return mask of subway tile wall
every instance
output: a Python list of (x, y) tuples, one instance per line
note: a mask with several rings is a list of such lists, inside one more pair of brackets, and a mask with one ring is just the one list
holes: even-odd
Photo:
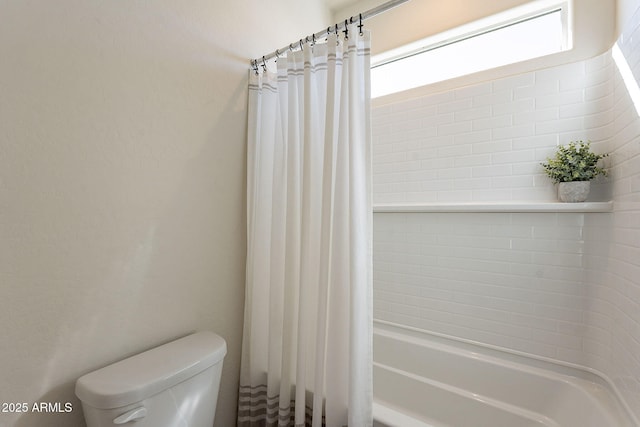
[[(584, 343), (587, 289), (584, 279), (584, 239), (585, 213), (514, 213), (422, 214), (376, 213), (374, 217), (374, 318), (580, 364), (585, 364)], [(613, 129), (614, 89), (612, 55), (607, 53), (592, 59), (417, 98), (412, 98), (373, 108), (374, 203), (557, 201), (556, 189), (543, 173), (540, 163), (553, 153), (557, 144), (579, 139), (592, 141), (596, 150), (608, 151)], [(591, 200), (609, 200), (611, 184), (594, 185)]]
[[(409, 91), (405, 100), (373, 108), (374, 203), (505, 201), (556, 201), (555, 188), (543, 174), (539, 165), (558, 145), (576, 139), (591, 140), (596, 151), (609, 152), (610, 177), (595, 186), (590, 200), (615, 200), (613, 213), (375, 213), (374, 218), (374, 318), (596, 368), (610, 378), (640, 420), (640, 120), (609, 52), (593, 59), (413, 99)], [(636, 77), (640, 81), (640, 10), (625, 28), (619, 43)]]
[[(612, 191), (615, 208), (613, 214), (605, 216), (588, 216), (585, 225), (585, 261), (589, 294), (583, 350), (588, 357), (587, 364), (607, 374), (624, 396), (638, 419), (640, 419), (640, 119), (618, 70), (614, 69), (613, 80), (614, 84), (613, 131), (610, 142)], [(640, 82), (640, 8), (634, 15), (618, 40), (618, 44), (631, 68), (636, 80)]]
[[(373, 108), (372, 113), (374, 151), (373, 160), (374, 203), (505, 201), (556, 201), (556, 189), (543, 173), (540, 163), (553, 153), (556, 146), (574, 140), (591, 140), (595, 150), (603, 150), (612, 131), (613, 98), (612, 65), (609, 53), (597, 58), (412, 99), (409, 91), (406, 100)], [(601, 190), (607, 187), (596, 185), (590, 200), (603, 200), (608, 198)]]
[(374, 242), (374, 318), (548, 357), (565, 359), (579, 353), (581, 349), (586, 289), (583, 283), (583, 238), (584, 214), (576, 213), (376, 213), (375, 217)]

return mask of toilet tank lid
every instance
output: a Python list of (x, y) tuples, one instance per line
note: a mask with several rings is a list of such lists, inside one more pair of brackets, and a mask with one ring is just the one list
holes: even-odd
[(222, 361), (226, 353), (226, 343), (223, 338), (211, 332), (205, 331), (193, 334), (149, 350), (87, 374), (78, 379), (76, 383), (75, 393), (82, 402), (96, 408), (103, 409), (117, 408), (143, 400), (175, 385)]

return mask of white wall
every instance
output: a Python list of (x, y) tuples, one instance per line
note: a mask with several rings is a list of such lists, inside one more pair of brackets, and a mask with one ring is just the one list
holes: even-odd
[(640, 0), (616, 0), (616, 37), (622, 33), (624, 28), (628, 26), (630, 21), (634, 15), (636, 10), (640, 7)]
[(0, 402), (73, 402), (72, 414), (0, 414), (1, 427), (71, 427), (84, 425), (81, 408), (73, 393), (75, 379), (86, 372), (195, 330), (208, 329), (219, 333), (229, 342), (216, 426), (235, 425), (243, 304), (245, 241), (245, 150), (248, 57), (261, 55), (328, 24), (328, 13), (321, 1), (237, 2), (193, 0), (108, 2), (71, 0), (30, 0), (3, 2), (0, 6), (0, 244)]

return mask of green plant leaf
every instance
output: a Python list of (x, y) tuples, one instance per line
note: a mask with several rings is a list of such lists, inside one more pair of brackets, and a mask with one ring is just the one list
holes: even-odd
[(590, 151), (590, 142), (576, 141), (572, 141), (565, 146), (558, 146), (554, 158), (548, 158), (547, 161), (541, 164), (547, 174), (555, 183), (577, 181), (589, 181), (600, 175), (606, 176), (608, 171), (598, 166), (598, 162), (603, 158), (608, 156), (608, 154), (596, 154)]

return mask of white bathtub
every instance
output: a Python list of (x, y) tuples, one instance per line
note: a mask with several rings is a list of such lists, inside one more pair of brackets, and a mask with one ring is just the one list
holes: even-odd
[(374, 333), (374, 427), (619, 427), (637, 427), (604, 380), (598, 376), (588, 372), (521, 356), (376, 322)]

